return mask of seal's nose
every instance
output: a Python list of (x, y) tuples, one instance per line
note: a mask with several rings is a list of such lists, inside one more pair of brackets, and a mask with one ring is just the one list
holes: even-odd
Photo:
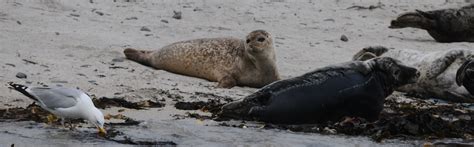
[(416, 78), (418, 78), (420, 77), (420, 73), (417, 69), (415, 74), (416, 76)]

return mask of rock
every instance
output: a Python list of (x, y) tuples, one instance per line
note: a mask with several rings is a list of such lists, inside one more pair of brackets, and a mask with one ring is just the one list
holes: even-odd
[(348, 40), (347, 36), (343, 35), (342, 35), (340, 39), (342, 41), (347, 42)]
[(18, 72), (16, 75), (16, 77), (22, 79), (26, 79), (27, 77), (27, 75), (21, 72)]
[(166, 23), (170, 23), (166, 20), (161, 20), (161, 22)]
[(76, 17), (80, 17), (80, 15), (78, 14), (71, 13), (70, 16)]
[(17, 23), (17, 24), (21, 25), (22, 23), (20, 21), (16, 21)]
[(322, 20), (324, 21), (328, 21), (335, 22), (335, 20), (331, 18), (327, 19)]
[(124, 58), (118, 57), (120, 58), (116, 58), (112, 59), (112, 62), (123, 62), (124, 60)]
[(60, 35), (60, 33), (59, 32), (55, 32), (55, 35)]
[(68, 83), (68, 81), (56, 80), (55, 81), (51, 81), (51, 83)]
[(194, 11), (203, 11), (203, 9), (197, 7), (192, 10)]
[(125, 18), (125, 20), (137, 20), (139, 18), (135, 17), (128, 17), (130, 18)]
[(104, 14), (103, 12), (97, 11), (95, 13), (101, 16), (105, 15)]
[(182, 17), (182, 12), (180, 11), (173, 11), (174, 15), (172, 17), (176, 19), (181, 19)]
[(148, 28), (144, 26), (139, 30), (141, 31), (145, 31), (149, 32), (152, 31)]
[(12, 67), (17, 67), (15, 65), (10, 63), (8, 63), (4, 64)]

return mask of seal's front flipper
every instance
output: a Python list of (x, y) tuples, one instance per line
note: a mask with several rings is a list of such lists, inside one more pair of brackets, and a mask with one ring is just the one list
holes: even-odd
[(428, 72), (426, 73), (426, 77), (427, 79), (431, 79), (435, 78), (446, 70), (456, 59), (464, 57), (464, 51), (462, 50), (452, 50), (448, 52), (445, 55), (440, 58), (439, 58), (432, 62), (431, 66), (430, 66), (427, 68)]
[(254, 106), (256, 107), (252, 107), (248, 113), (249, 116), (253, 117), (257, 117), (257, 118), (265, 116), (265, 114), (267, 110), (266, 106)]
[(251, 120), (252, 118), (249, 114), (249, 113), (253, 107), (256, 107), (256, 104), (252, 103), (249, 103), (245, 101), (241, 100), (241, 101), (232, 102), (222, 106), (221, 110), (217, 115), (220, 120), (232, 119), (236, 119)]
[(219, 80), (218, 83), (217, 87), (220, 88), (231, 88), (237, 85), (237, 81), (231, 76), (225, 76)]

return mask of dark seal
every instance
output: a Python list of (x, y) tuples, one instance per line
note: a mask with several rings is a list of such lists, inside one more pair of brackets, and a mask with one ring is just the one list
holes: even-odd
[(427, 30), (430, 35), (438, 42), (474, 42), (474, 4), (457, 9), (445, 9), (430, 11), (426, 11), (416, 10), (416, 12), (409, 12), (402, 14), (394, 20), (392, 20), (389, 28), (397, 29), (398, 28), (405, 28), (409, 27), (422, 29)]
[(468, 92), (472, 95), (474, 95), (474, 59), (471, 58), (471, 59), (463, 63), (456, 73), (456, 83), (460, 86), (464, 86)]
[(301, 76), (275, 82), (264, 87), (240, 101), (230, 103), (223, 106), (221, 112), (217, 115), (221, 118), (229, 118), (251, 120), (257, 120), (274, 123), (295, 124), (321, 122), (340, 119), (345, 116), (354, 117), (361, 117), (371, 120), (377, 119), (379, 114), (383, 108), (384, 99), (393, 92), (395, 88), (416, 81), (419, 75), (418, 71), (414, 68), (403, 65), (397, 60), (387, 57), (373, 59), (366, 61), (354, 61), (326, 67), (305, 74)]

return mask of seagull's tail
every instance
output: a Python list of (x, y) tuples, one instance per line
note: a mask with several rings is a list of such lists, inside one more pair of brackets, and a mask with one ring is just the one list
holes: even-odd
[(39, 101), (37, 99), (28, 92), (26, 91), (28, 88), (29, 87), (20, 84), (16, 84), (12, 82), (8, 82), (8, 83), (11, 87), (9, 88), (14, 89), (19, 92), (32, 99), (35, 101)]

